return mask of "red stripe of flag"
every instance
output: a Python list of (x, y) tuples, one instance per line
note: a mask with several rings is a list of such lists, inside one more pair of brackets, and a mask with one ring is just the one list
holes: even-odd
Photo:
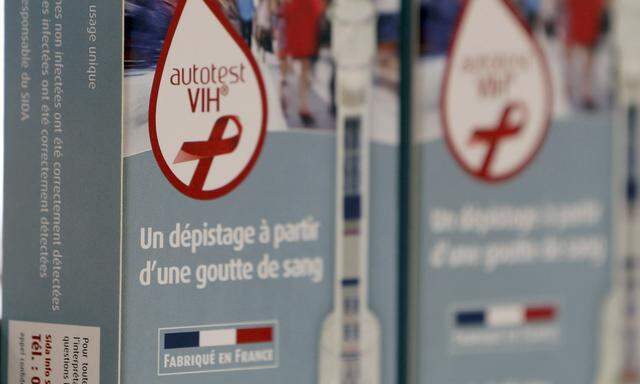
[(344, 234), (347, 236), (351, 236), (358, 235), (360, 234), (360, 230), (357, 228), (353, 229), (349, 229), (345, 230)]
[(552, 321), (556, 318), (557, 312), (556, 308), (552, 306), (535, 306), (526, 308), (526, 323), (533, 323), (548, 322)]
[(273, 342), (273, 327), (264, 327), (262, 328), (257, 328), (237, 329), (237, 344), (247, 344), (268, 343)]

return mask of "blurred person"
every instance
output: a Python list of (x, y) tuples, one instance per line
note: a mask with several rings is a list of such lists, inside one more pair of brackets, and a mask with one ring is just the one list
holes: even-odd
[(255, 33), (259, 48), (262, 53), (262, 60), (266, 61), (266, 52), (273, 52), (273, 30), (270, 0), (259, 0), (258, 6), (256, 10), (255, 23)]
[(548, 38), (555, 38), (557, 34), (557, 30), (558, 2), (560, 0), (541, 0), (540, 8), (539, 17), (543, 25), (545, 33)]
[[(311, 89), (311, 75), (312, 59), (317, 56), (319, 47), (320, 23), (325, 10), (324, 0), (283, 0), (283, 14), (286, 39), (286, 56), (300, 63), (300, 74), (298, 87), (299, 101), (299, 117), (305, 126), (312, 126), (315, 121), (309, 105), (309, 96)], [(285, 60), (284, 66), (288, 65)]]
[(247, 44), (251, 49), (252, 43), (253, 25), (253, 21), (255, 12), (255, 8), (253, 0), (236, 0), (236, 4), (238, 11), (240, 27), (240, 31), (243, 38)]
[(448, 53), (449, 48), (455, 29), (462, 6), (462, 0), (422, 0), (421, 7), (420, 21), (421, 33), (421, 52), (426, 55), (444, 55)]
[(400, 18), (397, 13), (387, 13), (378, 15), (377, 26), (378, 35), (377, 38), (379, 48), (386, 51), (391, 51), (394, 56), (398, 48)]
[(156, 64), (158, 58), (176, 6), (176, 1), (166, 0), (152, 1), (152, 2), (137, 0), (128, 0), (125, 4), (125, 50), (127, 67), (147, 68), (152, 67)]
[(603, 21), (606, 16), (606, 0), (564, 0), (566, 21), (566, 64), (569, 68), (568, 73), (574, 72), (572, 66), (576, 61), (576, 54), (581, 50), (586, 52), (586, 59), (582, 68), (577, 68), (580, 79), (578, 95), (574, 95), (572, 76), (567, 76), (567, 88), (571, 101), (578, 97), (579, 102), (584, 109), (591, 111), (597, 108), (594, 95), (594, 71), (595, 53), (603, 27)]
[(525, 20), (527, 21), (527, 23), (532, 30), (535, 30), (539, 24), (540, 12), (542, 4), (542, 0), (522, 0), (522, 8)]
[(280, 75), (280, 98), (282, 110), (286, 115), (287, 109), (286, 91), (287, 85), (287, 79), (289, 70), (289, 66), (287, 54), (286, 33), (286, 22), (284, 15), (285, 0), (270, 0), (270, 4), (271, 10), (274, 39), (276, 43), (276, 55), (278, 59)]
[(399, 74), (399, 69), (400, 65), (398, 52), (399, 46), (400, 17), (398, 10), (390, 7), (381, 9), (378, 2), (378, 12), (377, 29), (378, 33), (377, 40), (378, 47), (377, 51), (376, 82), (381, 85), (385, 86), (392, 90), (396, 91), (400, 81)]
[(240, 34), (242, 34), (242, 26), (239, 9), (236, 0), (215, 0), (221, 8), (223, 12), (227, 19), (235, 30)]
[[(127, 68), (150, 68), (155, 66), (159, 57), (168, 29), (176, 9), (178, 0), (126, 0), (125, 5), (125, 64)], [(216, 0), (221, 7), (225, 15), (234, 28), (241, 34), (241, 27), (239, 11), (235, 0)]]

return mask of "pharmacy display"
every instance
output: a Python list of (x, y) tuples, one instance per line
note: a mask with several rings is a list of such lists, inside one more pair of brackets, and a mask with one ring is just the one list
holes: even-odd
[(3, 280), (2, 383), (136, 383), (193, 384), (206, 382), (243, 383), (394, 384), (397, 376), (398, 160), (400, 63), (399, 54), (400, 2), (395, 0), (286, 0), (171, 0), (163, 1), (125, 0), (108, 4), (89, 2), (81, 8), (58, 1), (42, 7), (22, 3), (8, 4), (7, 43), (7, 102), (5, 215), (6, 219)]
[(418, 322), (419, 352), (415, 358), (419, 383), (588, 383), (597, 380), (604, 303), (609, 295), (613, 262), (612, 216), (614, 118), (613, 114), (614, 82), (611, 76), (615, 63), (611, 50), (611, 31), (601, 26), (607, 5), (598, 1), (541, 2), (520, 2), (504, 0), (474, 0), (466, 1), (423, 1), (425, 16), (421, 28), (420, 58), (415, 67), (417, 97), (414, 101), (419, 158), (415, 172), (420, 179), (416, 267), (419, 271)]

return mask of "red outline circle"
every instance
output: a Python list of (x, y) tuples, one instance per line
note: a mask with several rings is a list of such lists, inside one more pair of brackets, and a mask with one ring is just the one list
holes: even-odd
[(180, 180), (174, 173), (166, 162), (159, 145), (156, 124), (156, 113), (158, 92), (168, 53), (187, 0), (180, 0), (176, 8), (174, 16), (169, 27), (157, 65), (151, 93), (149, 109), (149, 135), (154, 156), (163, 173), (173, 186), (185, 195), (195, 199), (208, 200), (219, 198), (229, 193), (244, 181), (255, 165), (262, 150), (266, 135), (268, 112), (265, 84), (257, 63), (250, 49), (242, 38), (235, 30), (220, 7), (215, 0), (203, 0), (208, 7), (239, 46), (249, 61), (256, 77), (262, 102), (262, 112), (261, 133), (254, 153), (245, 167), (233, 180), (221, 187), (210, 191), (204, 191), (194, 190)]
[(546, 120), (544, 123), (544, 132), (529, 156), (522, 164), (511, 171), (499, 177), (490, 177), (481, 175), (478, 171), (472, 169), (466, 162), (459, 153), (452, 140), (447, 115), (447, 110), (446, 101), (448, 94), (448, 89), (449, 79), (451, 75), (452, 57), (454, 57), (458, 39), (457, 38), (468, 9), (470, 2), (475, 0), (465, 0), (457, 20), (455, 30), (450, 45), (448, 56), (448, 60), (441, 86), (440, 109), (440, 118), (444, 134), (446, 144), (453, 157), (463, 170), (475, 178), (484, 182), (494, 184), (503, 182), (514, 177), (523, 171), (531, 164), (542, 148), (549, 132), (553, 113), (553, 103), (554, 95), (552, 85), (552, 78), (548, 62), (542, 49), (538, 42), (515, 6), (506, 0), (500, 0), (514, 16), (529, 38), (542, 65), (543, 75), (546, 80), (545, 85), (547, 99), (546, 106)]

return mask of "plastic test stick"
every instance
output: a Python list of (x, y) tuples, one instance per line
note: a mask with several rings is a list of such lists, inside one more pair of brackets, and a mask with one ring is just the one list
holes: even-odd
[(320, 382), (334, 384), (375, 384), (379, 382), (379, 324), (368, 307), (369, 161), (370, 123), (373, 63), (375, 52), (375, 13), (372, 3), (367, 0), (337, 0), (332, 10), (333, 30), (333, 54), (336, 66), (336, 196), (335, 249), (336, 263), (334, 308), (324, 324), (321, 357)]
[(617, 35), (619, 68), (619, 100), (621, 115), (621, 120), (626, 128), (627, 156), (626, 161), (626, 215), (625, 220), (626, 234), (622, 278), (623, 282), (622, 327), (622, 356), (621, 367), (618, 380), (622, 383), (633, 384), (640, 382), (640, 363), (638, 330), (640, 320), (638, 316), (639, 304), (639, 272), (640, 263), (638, 251), (637, 232), (639, 228), (637, 211), (638, 187), (637, 161), (638, 149), (638, 107), (640, 99), (640, 45), (637, 41), (637, 34), (640, 30), (640, 5), (637, 1), (621, 0), (617, 4), (616, 10), (618, 27)]

